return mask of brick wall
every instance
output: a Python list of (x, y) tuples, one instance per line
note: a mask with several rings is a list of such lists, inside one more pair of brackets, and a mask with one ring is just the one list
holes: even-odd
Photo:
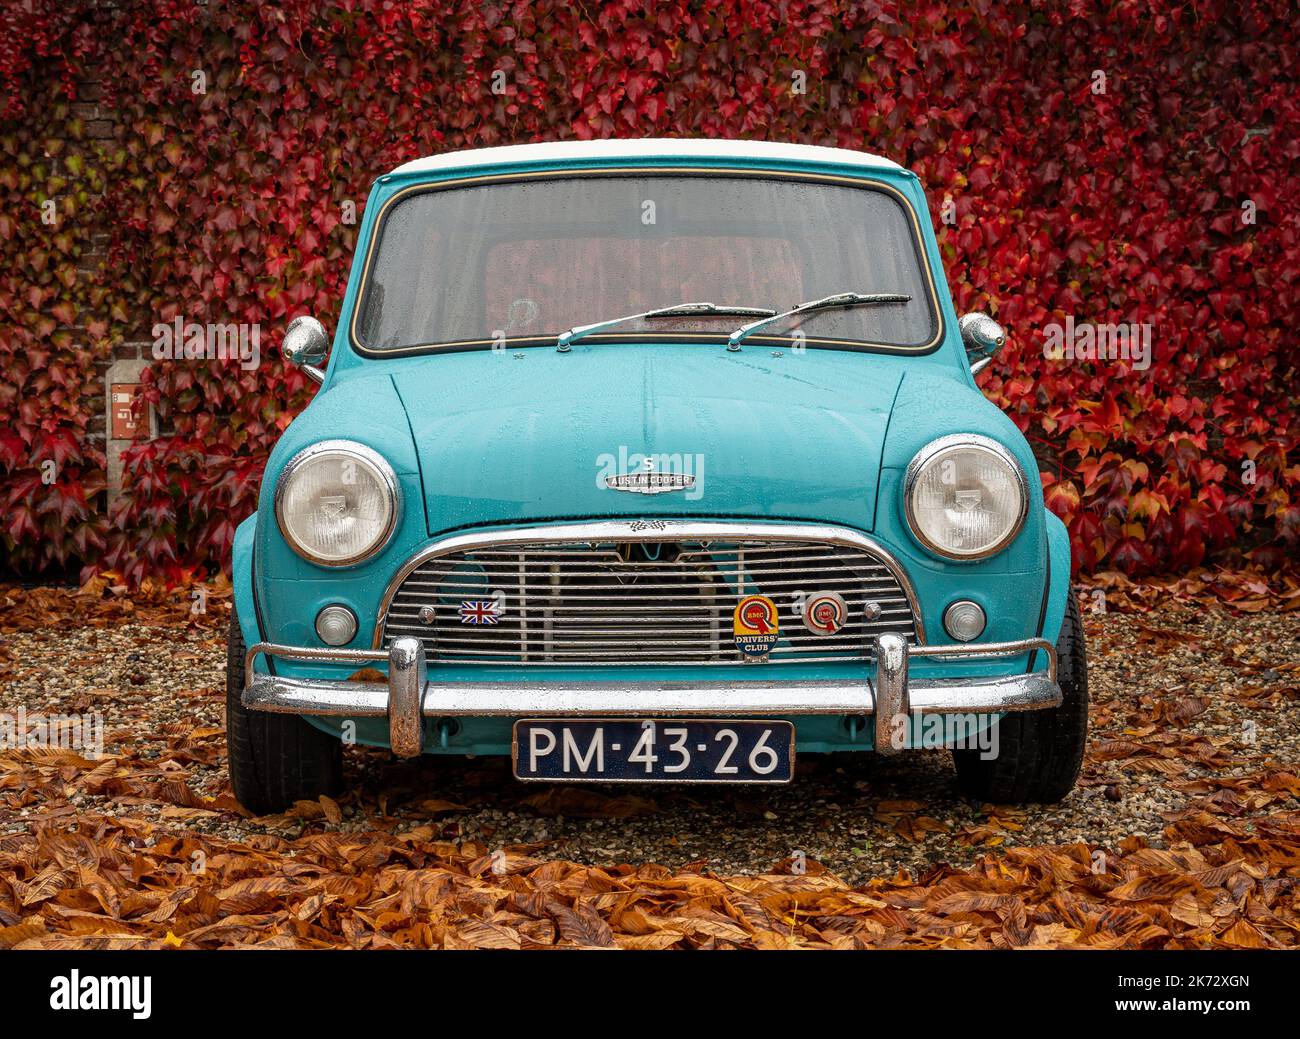
[[(138, 318), (138, 326), (128, 338), (113, 342), (111, 350), (96, 357), (94, 364), (98, 377), (96, 393), (85, 402), (92, 417), (89, 422), (89, 447), (107, 453), (109, 431), (105, 416), (108, 371), (116, 360), (148, 359), (152, 339), (147, 332), (153, 323), (141, 314)], [(84, 138), (88, 150), (112, 146), (119, 114), (103, 102), (103, 91), (98, 79), (93, 77), (78, 81), (77, 100), (71, 107), (71, 115), (84, 123)], [(108, 232), (97, 230), (90, 238), (89, 248), (83, 250), (78, 267), (79, 273), (88, 279), (107, 262)], [(99, 509), (106, 511), (107, 502), (102, 494), (97, 504)], [(86, 337), (86, 328), (73, 328), (74, 335)], [(70, 187), (76, 179), (69, 177)]]

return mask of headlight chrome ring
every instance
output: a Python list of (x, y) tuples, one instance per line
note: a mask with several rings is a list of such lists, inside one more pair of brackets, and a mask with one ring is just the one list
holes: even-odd
[[(936, 439), (921, 449), (908, 465), (904, 478), (903, 501), (906, 521), (913, 535), (922, 546), (940, 557), (960, 562), (986, 559), (998, 553), (1013, 541), (1023, 527), (1028, 513), (1029, 487), (1025, 473), (1016, 457), (1004, 446), (991, 438), (977, 434), (953, 434)], [(962, 551), (940, 544), (926, 534), (916, 513), (915, 496), (918, 481), (928, 465), (945, 452), (956, 448), (965, 448), (985, 452), (1007, 467), (1014, 478), (1019, 495), (1019, 508), (1014, 520), (1005, 532), (992, 543), (971, 551)]]
[[(292, 457), (277, 478), (274, 495), (274, 507), (279, 529), (287, 544), (301, 557), (317, 565), (328, 567), (341, 567), (354, 565), (376, 554), (388, 544), (397, 526), (400, 508), (400, 492), (394, 471), (383, 455), (364, 445), (350, 440), (325, 440), (307, 447)], [(386, 501), (386, 515), (377, 536), (361, 549), (342, 557), (325, 555), (293, 533), (293, 525), (285, 515), (287, 493), (295, 476), (307, 465), (320, 462), (331, 454), (364, 467), (375, 479)]]

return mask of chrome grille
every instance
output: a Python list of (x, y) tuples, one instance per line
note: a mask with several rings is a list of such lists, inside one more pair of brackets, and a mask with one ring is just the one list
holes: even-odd
[[(780, 638), (768, 657), (771, 663), (839, 662), (870, 659), (870, 639), (887, 631), (918, 640), (912, 607), (899, 579), (879, 555), (864, 548), (811, 540), (688, 539), (487, 544), (422, 559), (398, 584), (383, 620), (381, 645), (386, 648), (396, 636), (413, 635), (423, 640), (430, 662), (515, 665), (737, 664), (742, 659), (733, 641), (733, 611), (742, 596), (766, 594), (777, 606)], [(807, 631), (796, 611), (800, 598), (827, 591), (839, 592), (848, 607), (848, 623), (832, 636)], [(474, 624), (462, 621), (462, 605), (485, 602), (496, 623)], [(879, 617), (868, 622), (863, 611), (868, 601), (879, 605)]]

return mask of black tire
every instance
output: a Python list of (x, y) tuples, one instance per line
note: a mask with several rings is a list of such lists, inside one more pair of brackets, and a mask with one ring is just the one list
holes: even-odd
[(968, 796), (987, 802), (1007, 804), (1053, 803), (1061, 800), (1073, 789), (1081, 768), (1086, 743), (1088, 720), (1088, 691), (1085, 641), (1076, 598), (1071, 590), (1057, 648), (1059, 682), (1064, 700), (1058, 708), (1005, 714), (998, 724), (998, 756), (985, 760), (978, 749), (953, 750), (959, 787)]
[(246, 649), (237, 618), (233, 614), (228, 642), (226, 714), (227, 722), (228, 769), (235, 797), (246, 808), (260, 815), (282, 811), (298, 800), (317, 800), (321, 794), (333, 795), (342, 787), (342, 748), (340, 740), (320, 731), (298, 716), (247, 710), (242, 704)]

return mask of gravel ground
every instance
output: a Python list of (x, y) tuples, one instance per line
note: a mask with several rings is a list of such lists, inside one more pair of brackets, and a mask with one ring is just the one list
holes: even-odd
[(254, 843), (263, 834), (292, 837), (313, 826), (345, 831), (402, 830), (432, 824), (446, 841), (476, 840), (489, 846), (537, 845), (532, 854), (597, 865), (658, 863), (674, 869), (691, 863), (728, 876), (789, 870), (803, 855), (854, 885), (905, 869), (917, 874), (944, 862), (962, 868), (998, 848), (1083, 843), (1108, 850), (1135, 835), (1160, 848), (1163, 828), (1172, 814), (1209, 800), (1217, 814), (1248, 821), (1253, 815), (1295, 807), (1295, 788), (1262, 785), (1265, 772), (1300, 772), (1300, 614), (1268, 613), (1235, 616), (1223, 606), (1173, 603), (1139, 614), (1114, 612), (1087, 616), (1093, 706), (1090, 752), (1078, 789), (1060, 805), (1016, 809), (968, 802), (957, 795), (947, 752), (927, 752), (880, 760), (870, 755), (803, 756), (793, 784), (776, 788), (525, 786), (512, 781), (508, 759), (426, 759), (406, 764), (377, 751), (351, 749), (346, 756), (350, 791), (336, 805), (302, 805), (287, 815), (251, 819), (232, 810), (224, 762), (224, 639), (209, 629), (136, 625), (10, 633), (0, 640), (0, 712), (42, 713), (100, 712), (105, 718), (107, 753), (128, 756), (131, 773), (149, 778), (149, 794), (109, 787), (100, 795), (78, 790), (56, 808), (49, 802), (0, 811), (0, 840), (58, 815), (90, 811), (151, 822), (160, 834), (193, 832)]

